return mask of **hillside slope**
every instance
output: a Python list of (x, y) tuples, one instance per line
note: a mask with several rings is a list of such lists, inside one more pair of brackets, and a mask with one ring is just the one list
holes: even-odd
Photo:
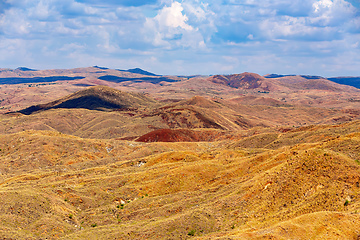
[(55, 101), (45, 104), (36, 105), (19, 111), (17, 111), (23, 114), (29, 115), (36, 112), (52, 109), (65, 108), (65, 109), (80, 108), (92, 110), (105, 110), (126, 109), (131, 108), (146, 107), (150, 108), (154, 106), (159, 105), (156, 101), (142, 94), (137, 93), (133, 93), (123, 92), (109, 87), (103, 86), (97, 86), (82, 90), (75, 93)]
[[(271, 140), (274, 130), (242, 138), (236, 141), (226, 141), (191, 143), (140, 143), (125, 141), (84, 139), (47, 131), (30, 131), (0, 136), (0, 194), (4, 204), (0, 206), (1, 217), (0, 237), (5, 238), (28, 239), (48, 238), (77, 239), (157, 239), (161, 238), (184, 239), (195, 237), (199, 239), (266, 239), (301, 238), (354, 239), (358, 237), (360, 202), (360, 171), (358, 151), (360, 144), (359, 121), (340, 125), (313, 126), (278, 134)], [(264, 146), (264, 139), (269, 139)]]

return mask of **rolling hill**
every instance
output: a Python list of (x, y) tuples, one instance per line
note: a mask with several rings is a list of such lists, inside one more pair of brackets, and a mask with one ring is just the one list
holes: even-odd
[[(80, 79), (12, 84), (0, 84), (0, 194), (0, 239), (252, 239), (360, 239), (360, 89), (339, 84), (317, 76), (270, 75), (265, 77), (252, 73), (225, 75), (185, 77), (160, 76), (138, 69), (122, 71), (95, 66), (89, 68), (67, 69), (62, 70), (4, 69), (0, 70), (0, 78), (36, 79), (63, 76)], [(106, 80), (103, 76), (113, 76), (115, 80)]]
[(233, 88), (251, 89), (255, 89), (260, 88), (264, 90), (269, 90), (269, 86), (266, 85), (270, 83), (265, 79), (265, 78), (257, 74), (253, 73), (248, 73), (246, 72), (241, 74), (227, 75), (216, 75), (209, 78), (208, 80), (212, 82), (229, 86)]
[(28, 115), (37, 112), (52, 109), (62, 108), (69, 109), (76, 108), (80, 108), (92, 110), (107, 110), (126, 109), (133, 108), (146, 107), (150, 108), (157, 105), (156, 101), (142, 94), (134, 93), (121, 92), (121, 91), (104, 86), (96, 86), (83, 90), (79, 91), (66, 97), (60, 99), (49, 103), (33, 106), (19, 111), (20, 113)]
[[(264, 128), (280, 126), (295, 127), (314, 124), (320, 124), (339, 123), (354, 120), (360, 117), (360, 111), (348, 111), (291, 105), (282, 103), (271, 98), (244, 97), (226, 100), (216, 99), (208, 99), (199, 95), (188, 99), (170, 103), (157, 101), (143, 94), (125, 92), (104, 86), (96, 86), (85, 89), (48, 103), (33, 106), (0, 116), (0, 133), (14, 133), (26, 130), (50, 130), (85, 138), (112, 139), (150, 139), (146, 141), (162, 141), (161, 133), (176, 135), (170, 138), (180, 142), (187, 138), (191, 141), (202, 141), (206, 139), (210, 139), (211, 133), (213, 140), (220, 139), (242, 130), (247, 130), (255, 127)], [(179, 129), (179, 131), (168, 131), (171, 129)], [(177, 136), (180, 132), (183, 137)], [(216, 131), (204, 131), (206, 130), (218, 130)], [(149, 138), (147, 134), (154, 136)]]
[(308, 127), (280, 133), (273, 129), (229, 142), (228, 140), (212, 142), (180, 143), (140, 143), (127, 141), (84, 139), (54, 132), (42, 131), (29, 131), (1, 136), (0, 192), (2, 201), (0, 236), (4, 238), (29, 239), (41, 238), (62, 239), (107, 239), (111, 238), (156, 239), (162, 238), (181, 239), (193, 238), (204, 239), (257, 239), (306, 238), (353, 239), (358, 237), (359, 220), (360, 168), (358, 162), (357, 149), (359, 145), (359, 121), (346, 124)]

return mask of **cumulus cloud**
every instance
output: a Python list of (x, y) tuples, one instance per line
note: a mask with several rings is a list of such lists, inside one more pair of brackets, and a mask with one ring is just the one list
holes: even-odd
[[(233, 0), (211, 1), (195, 0), (75, 0), (2, 0), (0, 4), (0, 63), (5, 67), (15, 67), (19, 65), (40, 68), (42, 64), (54, 68), (66, 65), (83, 66), (87, 64), (100, 65), (112, 64), (107, 67), (126, 68), (148, 66), (161, 73), (162, 65), (166, 66), (169, 74), (211, 74), (216, 73), (216, 68), (227, 72), (254, 71), (265, 74), (270, 71), (281, 73), (282, 69), (288, 73), (299, 70), (306, 70), (306, 62), (321, 63), (323, 68), (310, 68), (306, 74), (321, 74), (328, 67), (341, 70), (333, 65), (342, 66), (349, 71), (357, 72), (356, 64), (360, 64), (360, 36), (360, 5), (358, 0), (252, 0), (237, 1)], [(346, 67), (335, 59), (341, 56), (342, 60), (348, 56), (354, 63)], [(129, 64), (125, 66), (116, 66), (116, 64)], [(178, 68), (170, 69), (176, 63)]]
[(183, 8), (180, 2), (173, 2), (171, 6), (170, 7), (166, 7), (166, 6), (162, 9), (161, 9), (159, 13), (154, 19), (157, 23), (160, 29), (160, 30), (164, 30), (166, 28), (180, 28), (186, 30), (193, 30), (193, 27), (189, 25), (186, 23), (188, 19), (187, 16), (182, 14)]
[[(164, 6), (158, 13), (154, 18), (147, 18), (144, 27), (149, 39), (155, 46), (160, 47), (164, 47), (169, 49), (173, 47), (191, 47), (195, 48), (204, 46), (204, 41), (201, 35), (198, 31), (198, 29), (188, 24), (188, 19), (187, 15), (183, 13), (184, 8), (181, 3), (176, 1), (172, 2), (170, 6)], [(202, 12), (195, 8), (190, 8), (192, 12), (197, 17), (201, 18)]]
[(220, 11), (217, 23), (217, 34), (214, 35), (213, 39), (218, 42), (225, 41), (236, 42), (277, 40), (282, 39), (304, 41), (323, 41), (331, 39), (336, 40), (343, 37), (343, 32), (352, 29), (356, 18), (356, 8), (348, 2), (344, 0), (321, 0), (269, 1), (271, 0), (257, 1), (253, 0), (247, 4), (241, 4), (233, 5)]
[(333, 2), (330, 0), (321, 0), (319, 1), (318, 1), (314, 3), (313, 4), (314, 10), (315, 12), (319, 12), (322, 9), (328, 9), (332, 7), (333, 6)]

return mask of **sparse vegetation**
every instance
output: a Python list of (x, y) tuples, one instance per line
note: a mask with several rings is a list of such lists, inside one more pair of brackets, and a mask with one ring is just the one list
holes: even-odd
[(192, 236), (194, 236), (196, 232), (196, 230), (190, 230), (187, 235)]

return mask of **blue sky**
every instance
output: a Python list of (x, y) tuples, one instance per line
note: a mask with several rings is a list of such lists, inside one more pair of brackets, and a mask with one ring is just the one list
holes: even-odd
[(138, 67), (160, 74), (185, 75), (200, 74), (223, 74), (253, 72), (263, 75), (268, 73), (321, 75), (326, 77), (335, 76), (360, 76), (360, 0), (212, 0), (208, 1), (194, 0), (177, 1), (173, 0), (45, 0), (0, 0), (0, 68), (15, 68), (21, 66), (39, 69), (86, 67), (95, 65), (121, 69), (126, 69)]

